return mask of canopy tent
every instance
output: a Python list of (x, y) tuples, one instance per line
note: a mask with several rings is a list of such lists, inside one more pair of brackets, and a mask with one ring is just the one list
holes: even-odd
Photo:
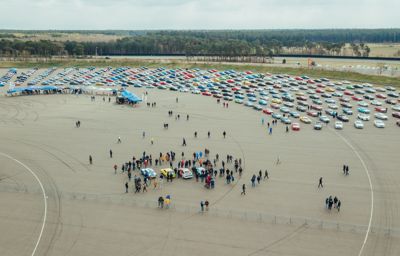
[(54, 86), (32, 86), (28, 87), (13, 87), (13, 88), (8, 90), (7, 93), (9, 94), (25, 92), (31, 92), (37, 90), (43, 91), (47, 91), (58, 90), (58, 87)]
[(134, 94), (128, 91), (124, 90), (123, 92), (122, 90), (121, 96), (126, 100), (129, 102), (133, 103), (137, 103), (142, 101), (141, 99)]

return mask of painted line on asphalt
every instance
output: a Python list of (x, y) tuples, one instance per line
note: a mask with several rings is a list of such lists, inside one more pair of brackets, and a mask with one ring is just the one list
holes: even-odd
[(371, 201), (370, 214), (368, 226), (361, 248), (357, 256), (361, 256), (365, 247), (367, 241), (371, 230), (372, 221), (374, 208), (374, 196), (373, 187), (369, 171), (364, 161), (358, 152), (350, 142), (344, 137), (339, 133), (336, 130), (332, 129), (353, 151), (359, 159), (364, 168), (366, 174), (368, 179), (371, 193), (370, 192), (371, 197)]
[(43, 194), (44, 206), (44, 211), (43, 220), (41, 228), (37, 241), (33, 250), (31, 256), (34, 256), (36, 252), (42, 237), (46, 222), (47, 214), (47, 198), (46, 193), (44, 187), (42, 183), (34, 171), (33, 171), (26, 165), (20, 161), (14, 158), (9, 155), (2, 152), (0, 152), (0, 156), (1, 155), (5, 157), (14, 161), (23, 167), (31, 173), (36, 180), (40, 186)]

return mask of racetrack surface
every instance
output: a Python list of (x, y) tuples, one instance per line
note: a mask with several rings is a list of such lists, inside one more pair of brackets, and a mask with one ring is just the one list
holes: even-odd
[[(157, 102), (157, 107), (149, 108), (142, 104), (137, 108), (105, 102), (99, 96), (93, 103), (87, 95), (47, 95), (16, 97), (0, 97), (0, 151), (23, 163), (36, 173), (46, 190), (48, 207), (44, 233), (35, 255), (286, 255), (358, 255), (367, 231), (371, 206), (371, 188), (363, 165), (354, 150), (363, 159), (370, 173), (374, 195), (374, 203), (371, 230), (361, 255), (400, 255), (400, 221), (399, 210), (400, 176), (398, 172), (400, 136), (393, 120), (389, 120), (385, 129), (378, 129), (368, 122), (363, 130), (356, 130), (350, 123), (341, 131), (336, 131), (353, 146), (348, 146), (332, 128), (314, 131), (310, 125), (301, 124), (301, 131), (286, 133), (283, 125), (279, 123), (270, 136), (261, 124), (262, 114), (234, 103), (225, 109), (212, 98), (196, 95), (149, 89), (148, 102)], [(243, 160), (244, 173), (241, 179), (237, 176), (234, 185), (226, 185), (223, 178), (217, 178), (215, 190), (208, 190), (194, 180), (164, 183), (162, 189), (151, 189), (145, 194), (124, 193), (125, 174), (114, 174), (112, 166), (130, 160), (133, 155), (140, 156), (144, 150), (157, 157), (160, 152), (174, 150), (179, 160), (183, 150), (186, 155), (209, 148), (213, 157), (217, 152), (223, 160), (227, 153)], [(43, 202), (39, 185), (28, 172), (14, 161), (0, 156), (0, 195), (1, 211), (0, 228), (3, 232), (0, 241), (0, 255), (30, 255), (38, 238), (43, 219)], [(327, 211), (324, 207), (325, 197), (337, 195), (343, 204), (340, 213)], [(254, 188), (250, 187), (250, 177), (268, 168), (270, 178)], [(161, 210), (156, 208), (157, 197), (167, 194), (172, 196), (173, 208)], [(210, 212), (199, 213), (200, 200), (210, 200)], [(350, 165), (350, 175), (346, 177), (341, 173), (343, 163)], [(180, 120), (167, 116), (168, 109), (181, 116)], [(242, 183), (247, 185), (247, 196), (240, 196)], [(317, 189), (319, 177), (324, 177), (324, 189)], [(88, 155), (93, 155), (94, 165), (88, 165)], [(181, 147), (182, 137), (187, 139), (188, 147)], [(136, 95), (141, 95), (145, 89), (134, 89)], [(75, 128), (75, 120), (81, 120), (81, 128)], [(111, 148), (115, 154), (111, 160), (107, 154)], [(169, 123), (169, 130), (163, 130), (162, 123)], [(226, 139), (221, 136), (224, 129), (228, 135)], [(116, 143), (119, 135), (123, 139), (121, 144)], [(198, 131), (198, 139), (193, 138), (194, 131)], [(211, 131), (211, 138), (207, 139), (207, 131)], [(142, 131), (146, 131), (146, 138), (142, 138)], [(188, 113), (191, 120), (185, 121)], [(149, 142), (154, 137), (154, 146)], [(281, 163), (276, 165), (278, 156)], [(179, 103), (174, 102), (178, 95)]]

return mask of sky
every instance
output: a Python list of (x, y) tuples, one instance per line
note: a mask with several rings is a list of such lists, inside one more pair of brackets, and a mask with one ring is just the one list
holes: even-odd
[(0, 0), (0, 29), (63, 29), (67, 30), (108, 29), (135, 30), (158, 29), (286, 29), (297, 28), (301, 29), (328, 28), (400, 28), (400, 18), (397, 13), (400, 9), (400, 0), (84, 0), (83, 0)]

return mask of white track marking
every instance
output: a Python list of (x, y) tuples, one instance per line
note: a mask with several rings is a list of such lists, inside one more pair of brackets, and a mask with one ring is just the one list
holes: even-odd
[(369, 182), (371, 199), (370, 216), (367, 231), (365, 235), (365, 237), (360, 250), (357, 256), (361, 256), (363, 252), (365, 246), (368, 239), (369, 233), (370, 233), (373, 215), (374, 205), (374, 195), (372, 183), (369, 171), (364, 161), (358, 152), (349, 141), (340, 134), (335, 130), (331, 129), (353, 150), (353, 152), (356, 154), (364, 168), (365, 171)]
[(45, 227), (47, 215), (47, 196), (44, 187), (42, 183), (34, 171), (33, 171), (26, 165), (20, 161), (4, 153), (0, 152), (0, 156), (1, 155), (16, 162), (22, 166), (31, 173), (36, 180), (39, 184), (41, 188), (43, 194), (44, 206), (44, 210), (43, 221), (41, 229), (37, 241), (33, 250), (31, 256), (34, 256), (36, 252), (43, 234), (44, 229)]

